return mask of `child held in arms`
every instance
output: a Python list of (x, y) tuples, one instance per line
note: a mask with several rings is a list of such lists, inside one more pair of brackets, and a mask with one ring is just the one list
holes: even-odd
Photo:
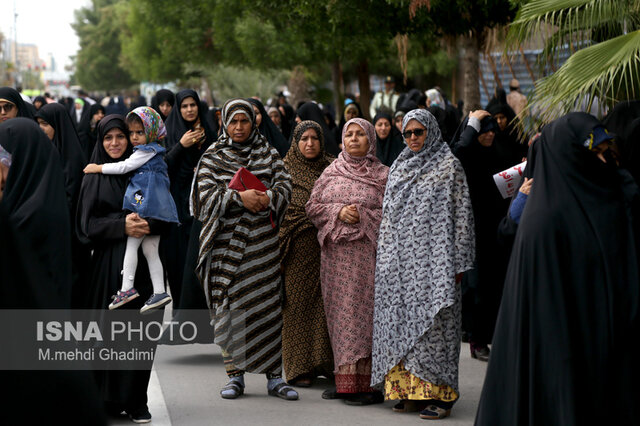
[[(131, 143), (134, 147), (134, 153), (124, 161), (100, 165), (91, 163), (84, 168), (84, 173), (123, 174), (133, 172), (123, 200), (123, 209), (135, 213), (142, 219), (153, 219), (165, 222), (178, 222), (177, 210), (169, 189), (169, 181), (166, 164), (163, 158), (165, 149), (162, 145), (167, 132), (161, 117), (154, 109), (144, 106), (135, 109), (128, 114), (126, 118)], [(138, 297), (138, 293), (134, 286), (134, 279), (138, 261), (138, 250), (141, 245), (148, 264), (154, 292), (139, 312), (143, 313), (158, 309), (171, 302), (171, 297), (165, 292), (164, 273), (158, 252), (161, 235), (145, 235), (138, 237), (128, 236), (123, 265), (123, 277), (122, 288), (112, 297), (113, 301), (109, 305), (109, 309), (115, 309)]]

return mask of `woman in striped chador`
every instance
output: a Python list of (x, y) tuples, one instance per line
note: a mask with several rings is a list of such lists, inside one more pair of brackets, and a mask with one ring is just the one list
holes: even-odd
[[(253, 108), (247, 100), (231, 99), (222, 107), (223, 134), (204, 154), (197, 168), (192, 195), (192, 213), (202, 224), (198, 262), (196, 270), (205, 291), (215, 330), (215, 343), (221, 347), (229, 381), (221, 390), (221, 397), (233, 400), (244, 393), (244, 371), (267, 374), (269, 394), (286, 399), (298, 399), (298, 394), (281, 379), (282, 365), (281, 346), (282, 313), (280, 256), (278, 234), (278, 226), (283, 218), (291, 196), (290, 178), (278, 153), (257, 130)], [(267, 189), (263, 192), (255, 189), (235, 190), (229, 188), (230, 181), (242, 166), (259, 179)]]

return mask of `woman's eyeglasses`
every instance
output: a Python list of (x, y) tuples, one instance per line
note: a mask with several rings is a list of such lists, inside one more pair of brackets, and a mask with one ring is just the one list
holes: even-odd
[(416, 136), (417, 137), (421, 137), (426, 131), (426, 129), (416, 129), (414, 130), (408, 130), (406, 131), (402, 134), (405, 139), (410, 139), (414, 133)]
[(8, 103), (3, 103), (5, 104), (0, 104), (0, 111), (6, 113), (8, 113), (12, 111), (15, 106), (14, 104)]

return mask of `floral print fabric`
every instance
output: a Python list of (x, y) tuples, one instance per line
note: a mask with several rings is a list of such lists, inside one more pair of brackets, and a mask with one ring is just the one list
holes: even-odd
[(446, 385), (458, 391), (458, 365), (460, 346), (461, 299), (460, 286), (456, 282), (456, 275), (472, 268), (474, 256), (474, 224), (470, 198), (464, 171), (443, 140), (435, 118), (425, 110), (413, 110), (403, 119), (403, 130), (411, 120), (418, 120), (427, 130), (427, 137), (421, 150), (417, 153), (405, 148), (391, 168), (384, 198), (383, 213), (378, 242), (375, 282), (375, 312), (374, 316), (372, 386), (381, 385), (386, 375), (401, 362), (410, 373), (422, 380), (437, 385)]
[(425, 400), (434, 399), (449, 402), (457, 400), (458, 394), (454, 389), (447, 385), (435, 385), (425, 381), (413, 375), (403, 367), (402, 363), (393, 368), (385, 377), (384, 394), (386, 400)]
[(151, 108), (146, 106), (141, 106), (133, 110), (128, 114), (136, 114), (142, 121), (148, 143), (157, 142), (164, 146), (163, 141), (167, 134), (166, 127), (158, 112)]

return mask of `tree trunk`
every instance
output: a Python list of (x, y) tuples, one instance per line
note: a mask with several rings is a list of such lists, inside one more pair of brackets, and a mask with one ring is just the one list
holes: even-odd
[(463, 112), (465, 116), (469, 111), (481, 108), (480, 101), (479, 74), (479, 39), (474, 35), (467, 35), (462, 38), (463, 54), (461, 66), (463, 70), (464, 76), (463, 99), (464, 105)]
[(371, 100), (370, 77), (368, 66), (368, 61), (365, 59), (358, 64), (357, 68), (357, 72), (360, 94), (360, 105), (364, 118), (370, 120), (369, 113), (369, 108)]
[(335, 59), (332, 63), (332, 71), (333, 93), (334, 102), (336, 110), (336, 114), (339, 114), (344, 100), (344, 82), (342, 68), (341, 64), (339, 59)]
[(204, 98), (203, 100), (208, 104), (210, 108), (214, 106), (215, 106), (215, 104), (210, 87), (206, 78), (202, 77), (201, 78), (201, 90), (204, 94)]

